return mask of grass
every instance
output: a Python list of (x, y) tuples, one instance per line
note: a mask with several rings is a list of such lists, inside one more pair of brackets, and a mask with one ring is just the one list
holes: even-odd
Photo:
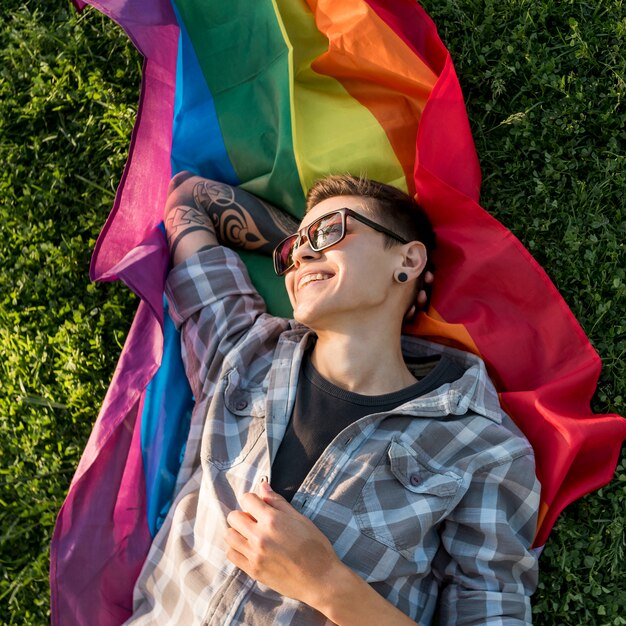
[[(123, 285), (89, 285), (88, 262), (96, 237), (108, 213), (123, 168), (138, 99), (140, 59), (119, 29), (92, 9), (78, 16), (66, 2), (0, 0), (0, 180), (0, 621), (5, 624), (48, 624), (48, 547), (54, 521), (95, 418), (137, 304)], [(592, 408), (599, 412), (625, 412), (626, 384), (626, 269), (625, 138), (626, 14), (622, 1), (530, 0), (423, 0), (453, 56), (463, 89), (483, 171), (482, 203), (523, 241), (551, 276), (603, 358), (604, 367)], [(623, 455), (614, 482), (568, 508), (557, 524), (541, 560), (541, 583), (534, 600), (535, 623), (544, 626), (589, 624), (603, 626), (626, 624), (626, 459)]]
[(122, 171), (136, 109), (140, 69), (139, 58), (109, 21), (92, 11), (78, 17), (68, 3), (3, 1), (0, 22), (0, 209), (0, 488), (0, 622), (7, 624), (48, 624), (48, 547), (54, 522), (105, 392), (136, 306), (134, 299), (122, 285), (90, 285), (88, 278), (90, 252), (113, 201), (116, 183)]

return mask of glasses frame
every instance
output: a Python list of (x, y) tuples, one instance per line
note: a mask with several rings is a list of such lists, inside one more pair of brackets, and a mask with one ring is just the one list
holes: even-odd
[[(353, 210), (347, 207), (343, 207), (324, 214), (302, 229), (280, 241), (273, 251), (274, 272), (281, 277), (293, 268), (294, 264), (293, 262), (286, 268), (281, 271), (279, 265), (281, 256), (279, 251), (287, 241), (295, 238), (292, 250), (298, 249), (302, 243), (305, 238), (311, 249), (316, 252), (320, 252), (337, 244), (345, 238), (347, 231), (346, 217), (349, 216), (369, 227), (394, 239), (403, 244), (409, 243), (409, 241), (401, 237), (392, 231), (373, 221)], [(334, 214), (340, 214), (341, 218), (342, 232), (340, 238), (327, 245), (323, 245), (319, 247), (314, 246), (309, 235), (310, 229), (324, 219)]]

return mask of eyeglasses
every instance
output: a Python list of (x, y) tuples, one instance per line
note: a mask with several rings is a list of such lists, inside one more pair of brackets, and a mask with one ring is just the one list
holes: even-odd
[(379, 232), (383, 233), (404, 244), (409, 242), (391, 231), (348, 208), (342, 208), (323, 215), (301, 230), (283, 240), (278, 244), (273, 253), (274, 268), (277, 275), (283, 275), (293, 267), (294, 263), (293, 255), (295, 250), (301, 245), (304, 238), (308, 240), (309, 245), (312, 250), (318, 252), (333, 246), (343, 240), (346, 234), (346, 217), (349, 216)]

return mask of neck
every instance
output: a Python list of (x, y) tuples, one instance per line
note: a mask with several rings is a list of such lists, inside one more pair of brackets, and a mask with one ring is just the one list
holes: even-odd
[(330, 330), (317, 331), (318, 338), (312, 354), (312, 364), (321, 375), (334, 384), (346, 390), (365, 395), (379, 395), (394, 392), (408, 387), (416, 381), (405, 365), (401, 350), (399, 328), (389, 324), (384, 328), (351, 328), (349, 332)]

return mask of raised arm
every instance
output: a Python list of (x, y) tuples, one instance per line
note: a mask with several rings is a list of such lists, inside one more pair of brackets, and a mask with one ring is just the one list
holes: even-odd
[(282, 211), (242, 189), (194, 175), (188, 172), (181, 172), (171, 180), (164, 214), (167, 237), (173, 264), (178, 264), (203, 248), (220, 244), (230, 247), (249, 250), (270, 255), (279, 241), (297, 230), (297, 221)]

